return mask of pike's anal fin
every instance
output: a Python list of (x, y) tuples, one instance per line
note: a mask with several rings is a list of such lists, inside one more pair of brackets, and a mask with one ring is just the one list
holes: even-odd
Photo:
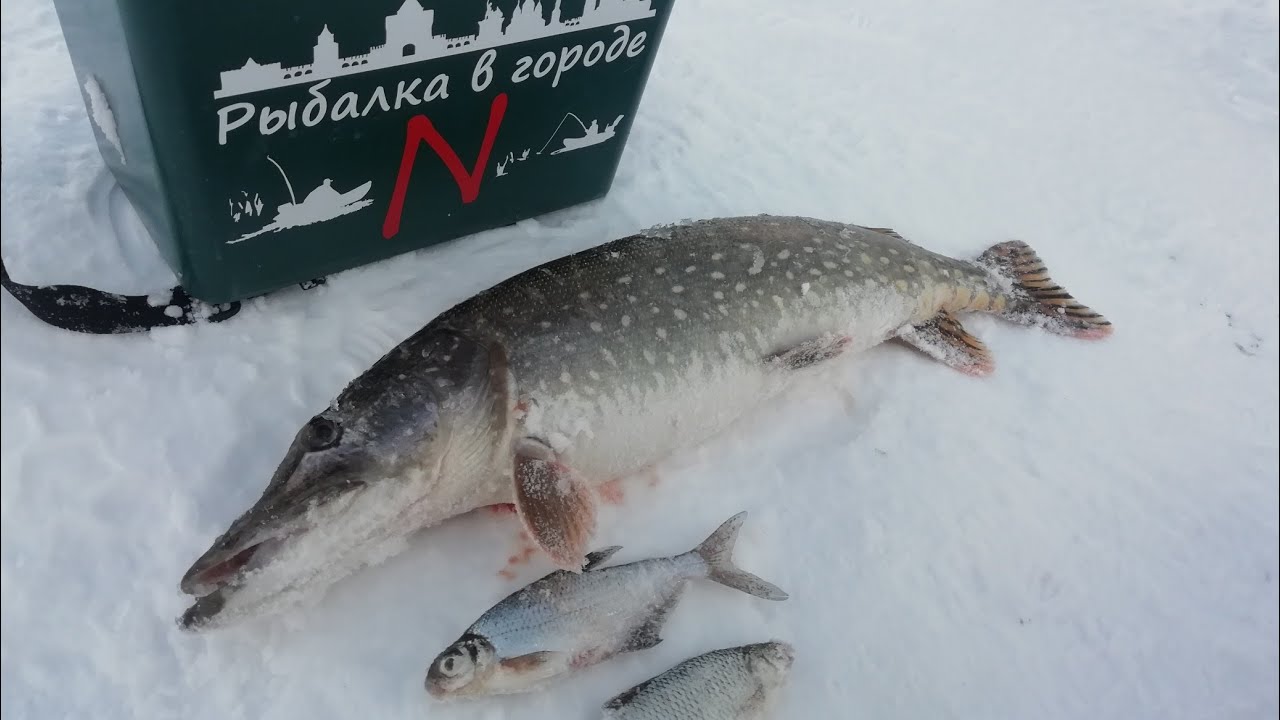
[(841, 354), (853, 339), (848, 336), (828, 334), (801, 343), (788, 349), (770, 355), (765, 358), (768, 363), (781, 367), (793, 370), (803, 369), (833, 358)]
[(906, 327), (897, 334), (898, 339), (950, 367), (966, 374), (977, 376), (986, 376), (994, 370), (994, 360), (990, 352), (983, 342), (971, 334), (949, 313), (944, 312), (920, 325)]
[(596, 510), (594, 495), (586, 482), (569, 468), (557, 460), (552, 449), (534, 438), (524, 438), (516, 442), (514, 464), (515, 505), (522, 524), (532, 539), (552, 560), (558, 568), (579, 573), (587, 563), (586, 548), (595, 530)]

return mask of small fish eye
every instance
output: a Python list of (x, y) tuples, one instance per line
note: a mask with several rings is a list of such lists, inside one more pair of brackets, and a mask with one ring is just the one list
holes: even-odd
[(341, 429), (335, 422), (321, 416), (316, 416), (309, 423), (310, 449), (315, 450), (322, 450), (333, 446), (341, 438)]
[(452, 656), (444, 660), (442, 664), (442, 669), (445, 673), (450, 674), (454, 673), (455, 667), (455, 660)]

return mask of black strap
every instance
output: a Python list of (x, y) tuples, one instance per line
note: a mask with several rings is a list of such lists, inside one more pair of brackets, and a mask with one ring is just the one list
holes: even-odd
[(77, 285), (27, 285), (12, 280), (0, 256), (0, 280), (5, 288), (34, 315), (45, 323), (64, 329), (83, 333), (106, 334), (137, 332), (198, 322), (219, 322), (235, 315), (240, 309), (239, 301), (214, 307), (192, 297), (181, 287), (176, 287), (166, 293), (151, 295), (122, 295)]

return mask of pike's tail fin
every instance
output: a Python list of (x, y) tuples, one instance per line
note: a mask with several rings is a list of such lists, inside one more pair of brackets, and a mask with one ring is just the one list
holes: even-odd
[(742, 522), (746, 515), (745, 511), (734, 516), (725, 522), (692, 552), (697, 555), (706, 563), (708, 576), (712, 580), (728, 587), (765, 599), (779, 601), (787, 599), (789, 594), (774, 585), (748, 572), (739, 569), (732, 561), (732, 553)]
[(1112, 334), (1113, 326), (1104, 316), (1076, 300), (1070, 293), (1051, 278), (1042, 260), (1030, 246), (1021, 241), (1008, 241), (993, 246), (982, 253), (976, 263), (993, 274), (1005, 286), (1013, 286), (1006, 291), (1014, 301), (1001, 315), (1007, 319), (1023, 324), (1040, 326), (1053, 333), (1085, 339), (1101, 339)]

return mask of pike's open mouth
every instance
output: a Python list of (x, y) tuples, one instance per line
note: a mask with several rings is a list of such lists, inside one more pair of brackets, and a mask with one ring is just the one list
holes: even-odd
[(264, 565), (273, 557), (286, 537), (270, 538), (243, 548), (220, 559), (218, 555), (208, 555), (196, 563), (182, 580), (181, 588), (187, 595), (206, 596), (216, 591), (234, 584), (248, 572)]
[(181, 585), (182, 591), (197, 598), (178, 620), (180, 627), (189, 630), (196, 630), (207, 624), (222, 611), (229, 597), (239, 589), (245, 577), (251, 572), (268, 564), (275, 556), (288, 535), (267, 539), (229, 554), (209, 553), (195, 564), (183, 579)]

